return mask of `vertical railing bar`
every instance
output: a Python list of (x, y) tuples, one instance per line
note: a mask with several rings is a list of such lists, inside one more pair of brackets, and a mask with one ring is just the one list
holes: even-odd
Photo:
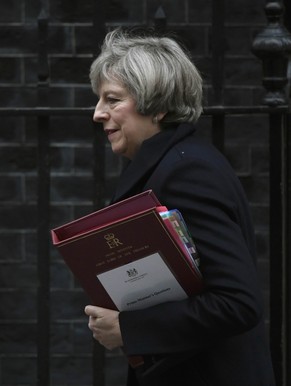
[(252, 49), (253, 53), (263, 61), (263, 82), (266, 92), (263, 99), (263, 103), (274, 108), (274, 113), (270, 112), (270, 232), (270, 343), (276, 381), (277, 385), (286, 386), (290, 379), (290, 372), (287, 360), (287, 346), (289, 330), (288, 319), (288, 287), (290, 278), (288, 274), (287, 247), (287, 194), (287, 154), (286, 137), (288, 128), (286, 119), (287, 113), (276, 112), (276, 108), (290, 103), (290, 84), (287, 77), (288, 67), (288, 59), (291, 53), (291, 35), (282, 23), (282, 17), (284, 13), (284, 8), (281, 1), (266, 0), (265, 11), (267, 19), (267, 25), (258, 33), (253, 42)]
[(216, 147), (218, 149), (223, 153), (225, 152), (225, 114), (214, 114), (212, 117), (212, 141), (213, 143)]
[(97, 341), (93, 340), (93, 353), (92, 360), (93, 380), (93, 386), (104, 386), (105, 384), (105, 351), (104, 347), (100, 345)]
[(94, 182), (93, 191), (93, 206), (96, 210), (104, 207), (105, 203), (105, 194), (106, 196), (105, 187), (105, 138), (102, 126), (98, 123), (94, 123), (92, 120), (93, 132), (93, 161), (94, 159), (93, 166), (93, 184)]
[(284, 11), (285, 9), (284, 16), (284, 24), (290, 33), (291, 33), (291, 22), (290, 18), (291, 12), (291, 2), (289, 0), (285, 0), (283, 1)]
[[(224, 0), (212, 0), (212, 29), (211, 33), (212, 67), (212, 79), (213, 101), (213, 105), (223, 105), (224, 99), (223, 95), (224, 77), (224, 49), (225, 45), (224, 36)], [(225, 116), (223, 113), (218, 115), (214, 114), (212, 117), (212, 140), (214, 145), (222, 152), (224, 152), (225, 130), (224, 132), (225, 124)]]
[[(50, 270), (49, 241), (50, 205), (50, 163), (49, 148), (50, 144), (49, 125), (49, 115), (38, 116), (38, 160), (37, 175), (38, 179), (37, 190), (38, 197), (37, 206), (38, 213), (37, 234), (37, 260), (39, 284), (38, 283), (37, 312), (38, 333), (37, 342), (37, 386), (50, 386)], [(47, 106), (48, 80), (48, 54), (47, 50), (48, 22), (46, 3), (41, 2), (41, 11), (38, 19), (39, 47), (38, 60), (39, 58), (38, 77), (38, 102), (40, 106)]]
[(287, 360), (288, 332), (288, 291), (288, 283), (289, 277), (286, 275), (288, 267), (287, 258), (287, 237), (288, 233), (286, 233), (288, 227), (287, 223), (288, 215), (287, 211), (288, 211), (288, 181), (287, 154), (288, 156), (287, 148), (288, 150), (287, 141), (287, 114), (282, 115), (281, 152), (281, 164), (282, 166), (281, 183), (282, 209), (281, 207), (282, 215), (282, 234), (281, 238), (282, 246), (282, 275), (283, 273), (282, 282), (282, 287), (283, 315), (283, 325), (282, 329), (283, 331), (282, 335), (283, 349), (282, 367), (283, 375), (283, 384), (287, 386), (287, 378), (291, 377), (287, 374), (290, 372), (289, 365)]
[(283, 169), (283, 134), (284, 130), (283, 123), (283, 115), (278, 113), (270, 113), (270, 132), (269, 136), (270, 146), (270, 219), (270, 273), (270, 343), (273, 363), (276, 379), (278, 385), (284, 385), (283, 381), (284, 377), (284, 331), (285, 325), (283, 316), (284, 310), (284, 249), (283, 251), (284, 229), (283, 225), (284, 217), (284, 191), (283, 186), (284, 182)]
[(39, 280), (38, 291), (38, 362), (38, 367), (37, 371), (38, 377), (38, 386), (46, 386), (50, 385), (50, 279), (49, 232), (50, 210), (49, 206), (50, 194), (50, 180), (49, 151), (49, 116), (38, 117), (38, 205), (37, 245), (38, 267), (38, 276)]
[(223, 103), (223, 97), (224, 75), (224, 50), (225, 46), (224, 33), (224, 21), (225, 17), (224, 12), (224, 0), (212, 0), (212, 30), (211, 34), (212, 66), (212, 76), (213, 98), (214, 98), (213, 105), (219, 105)]
[[(93, 205), (96, 210), (104, 206), (105, 202), (105, 146), (104, 135), (103, 130), (100, 124), (93, 124), (93, 158), (94, 162), (93, 169), (94, 192), (93, 201)], [(105, 351), (104, 347), (100, 345), (97, 341), (93, 339), (93, 354), (92, 358), (93, 382), (93, 386), (105, 386)]]
[(290, 123), (290, 114), (286, 113), (283, 117), (282, 149), (282, 182), (281, 186), (282, 192), (282, 212), (283, 226), (282, 238), (283, 260), (283, 272), (284, 276), (283, 283), (283, 303), (284, 307), (283, 312), (283, 351), (283, 385), (290, 386), (291, 384), (291, 379), (289, 366), (291, 357), (290, 358), (291, 348), (291, 338), (290, 334), (291, 326), (291, 288), (290, 284), (291, 270), (291, 262), (290, 247), (288, 243), (290, 236), (291, 222), (290, 224), (291, 216), (290, 200), (288, 194), (290, 195), (291, 189), (291, 167), (290, 160), (291, 162)]
[[(94, 182), (93, 203), (94, 209), (98, 209), (104, 206), (105, 202), (105, 143), (102, 129), (99, 124), (93, 124), (93, 178)], [(95, 58), (99, 54), (101, 45), (106, 33), (106, 28), (105, 23), (106, 17), (107, 1), (105, 0), (94, 1), (93, 10), (93, 29), (94, 41), (93, 54)], [(93, 386), (105, 386), (105, 348), (93, 339), (92, 366)]]

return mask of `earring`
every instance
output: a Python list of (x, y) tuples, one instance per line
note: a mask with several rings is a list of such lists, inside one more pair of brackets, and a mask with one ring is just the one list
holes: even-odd
[(154, 116), (152, 120), (152, 121), (154, 124), (158, 124), (158, 117), (156, 116)]

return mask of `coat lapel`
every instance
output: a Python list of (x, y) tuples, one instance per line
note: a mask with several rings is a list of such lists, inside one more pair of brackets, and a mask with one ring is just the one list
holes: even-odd
[(139, 193), (152, 173), (167, 151), (178, 142), (195, 131), (195, 126), (188, 124), (182, 124), (177, 127), (163, 130), (143, 143), (139, 151), (134, 159), (126, 165), (122, 174), (112, 202), (116, 202), (135, 194)]

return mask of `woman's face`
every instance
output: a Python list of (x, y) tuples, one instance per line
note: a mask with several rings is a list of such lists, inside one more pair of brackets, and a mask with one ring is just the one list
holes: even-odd
[(99, 100), (96, 106), (93, 118), (94, 122), (102, 122), (105, 133), (107, 136), (113, 152), (124, 156), (130, 159), (132, 159), (145, 139), (149, 138), (160, 131), (159, 124), (153, 122), (153, 117), (142, 115), (136, 111), (136, 104), (134, 100), (123, 85), (115, 81), (104, 81), (99, 91)]

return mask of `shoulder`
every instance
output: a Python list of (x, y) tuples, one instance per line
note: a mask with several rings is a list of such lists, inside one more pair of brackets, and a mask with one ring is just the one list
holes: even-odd
[(161, 193), (172, 189), (180, 193), (184, 189), (196, 194), (201, 193), (201, 196), (208, 194), (224, 197), (230, 196), (234, 197), (238, 194), (245, 195), (240, 182), (228, 160), (210, 143), (194, 135), (177, 143), (168, 150), (157, 165), (148, 183)]
[(228, 173), (234, 174), (233, 169), (226, 157), (215, 148), (213, 144), (195, 134), (187, 137), (173, 145), (164, 155), (157, 167), (160, 168), (164, 168), (168, 167), (170, 172), (174, 168), (187, 167), (194, 168), (193, 171), (200, 171), (193, 166), (204, 166), (204, 170), (208, 169), (214, 171), (216, 170), (219, 174), (224, 171), (228, 171)]

